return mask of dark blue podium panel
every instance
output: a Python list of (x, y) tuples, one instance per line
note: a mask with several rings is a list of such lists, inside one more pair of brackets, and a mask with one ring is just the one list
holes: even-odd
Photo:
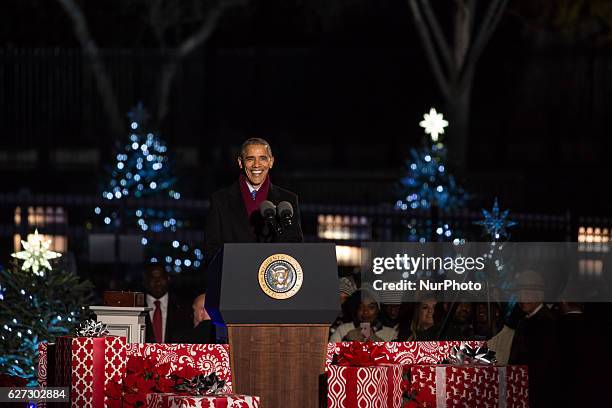
[[(331, 324), (340, 312), (337, 263), (334, 244), (322, 243), (276, 243), (272, 244), (256, 243), (243, 244), (226, 244), (207, 269), (207, 286), (206, 309), (216, 323), (235, 324)], [(286, 276), (293, 280), (285, 288), (291, 287), (292, 291), (272, 290), (264, 283), (267, 277), (272, 283), (276, 282), (272, 274), (276, 266), (281, 272), (282, 278)], [(282, 258), (292, 257), (299, 265), (297, 270), (292, 270), (288, 275), (282, 275), (286, 271), (286, 263), (275, 261), (277, 254)], [(301, 280), (298, 275), (301, 267)], [(300, 283), (299, 290), (295, 290)]]

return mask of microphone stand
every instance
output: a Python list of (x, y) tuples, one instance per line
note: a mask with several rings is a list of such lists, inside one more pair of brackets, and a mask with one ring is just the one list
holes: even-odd
[(275, 237), (279, 237), (282, 233), (282, 229), (280, 225), (276, 220), (274, 216), (273, 215), (265, 218), (266, 222), (266, 223)]

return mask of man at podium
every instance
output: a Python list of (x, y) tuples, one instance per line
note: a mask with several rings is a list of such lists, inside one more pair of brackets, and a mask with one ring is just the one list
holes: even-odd
[(212, 194), (210, 208), (205, 231), (205, 258), (208, 264), (225, 243), (274, 242), (303, 242), (303, 237), (300, 221), (300, 215), (297, 195), (271, 183), (269, 173), (275, 162), (269, 142), (261, 138), (251, 138), (242, 143), (240, 155), (237, 159), (237, 165), (241, 171), (237, 181), (231, 185)]

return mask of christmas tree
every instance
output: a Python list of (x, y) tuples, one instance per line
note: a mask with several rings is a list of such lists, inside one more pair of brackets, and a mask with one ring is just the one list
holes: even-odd
[[(148, 128), (148, 115), (141, 102), (128, 113), (130, 129), (129, 140), (124, 145), (117, 148), (115, 163), (110, 171), (110, 179), (103, 190), (102, 195), (105, 200), (116, 202), (132, 197), (139, 199), (147, 196), (166, 197), (172, 200), (181, 200), (181, 195), (174, 187), (175, 179), (166, 144), (156, 133)], [(188, 243), (174, 239), (161, 241), (156, 235), (162, 233), (174, 233), (186, 224), (173, 211), (145, 206), (123, 210), (121, 206), (115, 205), (108, 208), (96, 207), (93, 212), (113, 231), (121, 231), (125, 227), (136, 227), (141, 233), (141, 244), (148, 247), (150, 263), (164, 263), (167, 271), (178, 272), (200, 268), (203, 252), (198, 248), (194, 248)]]
[[(440, 213), (462, 208), (467, 204), (468, 196), (464, 189), (457, 184), (453, 175), (449, 173), (446, 165), (447, 151), (440, 137), (448, 123), (433, 107), (429, 113), (424, 114), (424, 120), (420, 122), (420, 126), (424, 128), (425, 133), (429, 135), (426, 145), (419, 149), (414, 148), (410, 150), (410, 158), (406, 163), (406, 170), (405, 175), (400, 181), (400, 192), (401, 198), (396, 201), (396, 208), (403, 210), (429, 210), (435, 207)], [(409, 240), (418, 240), (424, 243), (431, 236), (433, 231), (443, 240), (448, 240), (454, 238), (454, 232), (449, 224), (444, 222), (440, 222), (436, 225), (425, 225), (418, 226), (414, 224), (409, 226)]]
[(37, 231), (22, 242), (23, 250), (12, 255), (16, 258), (24, 261), (21, 269), (15, 261), (9, 268), (0, 267), (0, 373), (27, 379), (30, 385), (36, 385), (36, 363), (38, 343), (44, 341), (54, 342), (55, 336), (71, 334), (88, 311), (86, 307), (89, 303), (93, 288), (90, 282), (80, 280), (76, 274), (63, 268), (61, 262), (52, 270), (50, 261), (61, 255), (49, 250), (51, 241), (43, 239)]

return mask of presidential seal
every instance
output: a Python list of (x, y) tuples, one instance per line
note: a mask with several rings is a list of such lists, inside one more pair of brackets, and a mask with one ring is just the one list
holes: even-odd
[(270, 256), (264, 260), (259, 269), (258, 278), (261, 289), (269, 296), (275, 299), (287, 299), (295, 295), (300, 289), (303, 282), (303, 272), (301, 266), (295, 258), (285, 254), (276, 254)]

